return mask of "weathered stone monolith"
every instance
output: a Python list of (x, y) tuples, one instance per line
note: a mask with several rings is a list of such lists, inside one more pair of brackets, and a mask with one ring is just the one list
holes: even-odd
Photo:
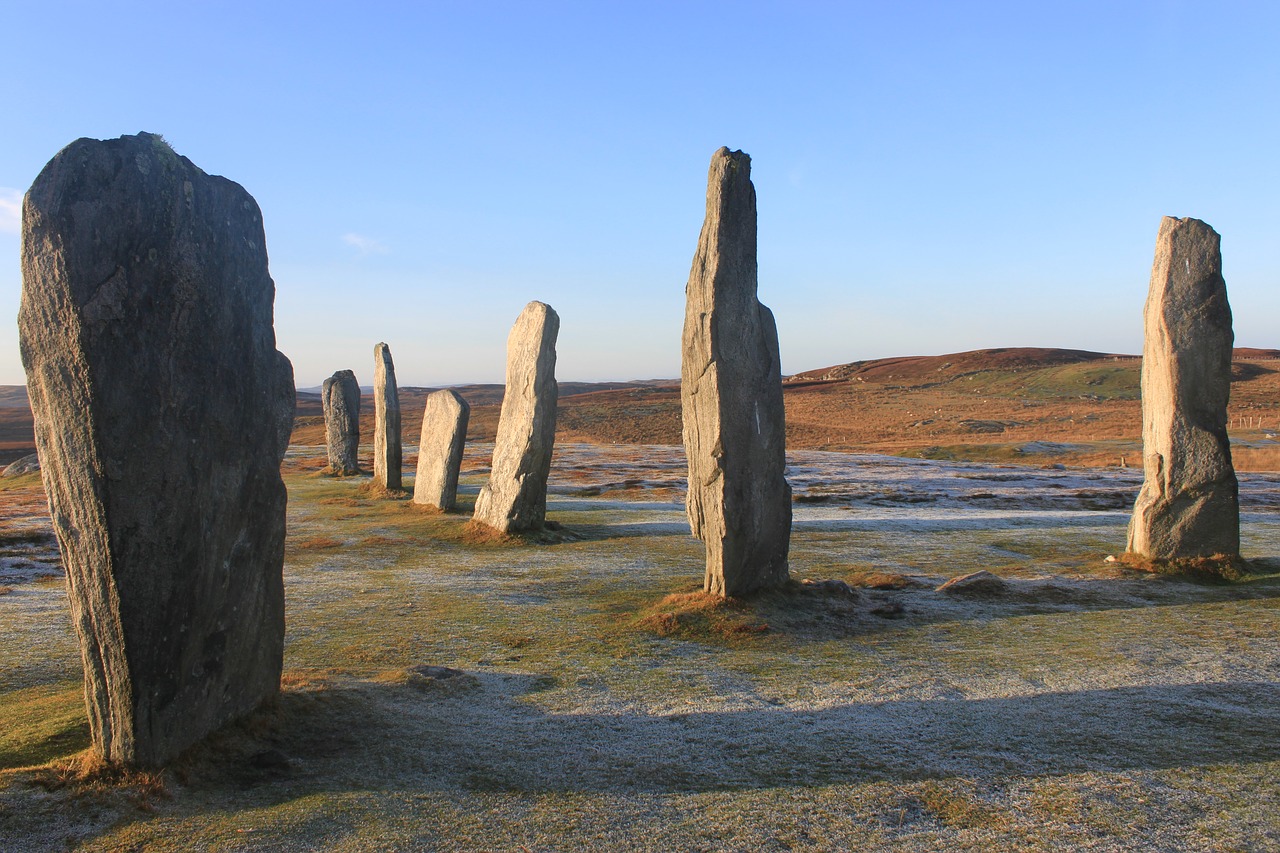
[(22, 242), (23, 293), (18, 322), (45, 488), (66, 570), (72, 620), (81, 645), (90, 733), (95, 750), (108, 761), (144, 766), (160, 766), (224, 723), (250, 712), (279, 691), (284, 635), (283, 562), (286, 492), (279, 472), (294, 416), (292, 365), (274, 346), (273, 299), (261, 214), (252, 196), (230, 179), (207, 175), (154, 134), (103, 141), (81, 138), (63, 149), (42, 170), (24, 199)]
[(322, 404), (325, 422), (328, 463), (327, 473), (339, 476), (349, 476), (359, 474), (358, 455), (360, 433), (359, 420), (361, 393), (354, 371), (340, 369), (322, 384)]
[(456, 508), (456, 495), (470, 412), (470, 405), (456, 392), (448, 389), (434, 392), (426, 400), (420, 438), (413, 498), (414, 502), (448, 511)]
[(1226, 429), (1234, 335), (1221, 263), (1220, 236), (1202, 220), (1166, 217), (1161, 221), (1144, 315), (1144, 348), (1141, 379), (1144, 480), (1129, 527), (1128, 551), (1154, 560), (1220, 556), (1239, 557), (1239, 516), (1238, 489)]
[(554, 370), (556, 358), (555, 345), (559, 327), (559, 317), (549, 305), (535, 301), (527, 305), (517, 320), (508, 338), (506, 384), (495, 443), (490, 479), (478, 495), (473, 516), (475, 520), (503, 533), (532, 530), (542, 527), (545, 521), (547, 481), (554, 447), (558, 394)]
[(393, 363), (389, 347), (385, 342), (375, 345), (375, 368), (374, 391), (375, 416), (374, 439), (374, 480), (388, 490), (398, 490), (402, 488), (402, 455), (400, 407)]
[(757, 300), (757, 264), (756, 197), (750, 178), (750, 157), (721, 147), (712, 157), (708, 180), (706, 215), (686, 290), (681, 389), (684, 444), (688, 463), (687, 515), (694, 535), (706, 545), (704, 591), (718, 596), (736, 596), (785, 584), (788, 579), (788, 554), (791, 518), (791, 490), (785, 479), (785, 423), (777, 333), (772, 313)]

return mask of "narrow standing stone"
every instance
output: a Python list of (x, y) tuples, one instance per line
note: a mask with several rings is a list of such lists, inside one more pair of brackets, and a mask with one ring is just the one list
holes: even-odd
[(236, 182), (206, 174), (155, 135), (145, 133), (113, 140), (78, 139), (56, 155), (39, 174), (24, 200), (22, 246), (23, 291), (18, 327), (46, 490), (65, 567), (72, 618), (81, 647), (89, 725), (94, 750), (110, 762), (161, 766), (216, 728), (255, 709), (279, 691), (284, 636), (283, 562), (286, 492), (279, 472), (293, 420), (294, 392), (291, 363), (274, 347), (273, 297), (260, 209)]
[(425, 406), (420, 438), (413, 501), (448, 511), (456, 508), (456, 495), (470, 412), (469, 404), (453, 390), (439, 390), (428, 396)]
[(1166, 217), (1161, 221), (1144, 315), (1144, 348), (1141, 379), (1144, 480), (1129, 527), (1128, 551), (1152, 559), (1173, 559), (1219, 555), (1239, 557), (1238, 483), (1234, 472), (1226, 427), (1233, 344), (1232, 318), (1221, 268), (1220, 236), (1207, 224), (1195, 219)]
[(375, 348), (375, 368), (374, 391), (375, 415), (374, 442), (374, 480), (388, 490), (398, 490), (402, 488), (402, 449), (400, 429), (401, 424), (399, 400), (393, 362), (387, 343), (378, 343)]
[(359, 475), (358, 456), (360, 431), (359, 420), (361, 394), (354, 372), (350, 370), (340, 370), (324, 381), (322, 388), (322, 405), (325, 419), (328, 466), (327, 472), (339, 476)]
[(785, 423), (777, 333), (772, 313), (757, 300), (756, 199), (750, 176), (750, 157), (721, 147), (713, 156), (709, 172), (705, 219), (686, 290), (687, 299), (683, 338), (681, 395), (684, 443), (689, 467), (687, 512), (693, 534), (706, 543), (705, 592), (721, 596), (736, 596), (785, 584), (789, 578), (788, 555), (791, 515), (791, 490), (785, 479)]
[(496, 438), (490, 479), (477, 497), (473, 519), (504, 533), (542, 528), (545, 521), (547, 481), (554, 447), (558, 394), (554, 370), (556, 358), (555, 345), (559, 327), (559, 317), (549, 305), (535, 301), (527, 305), (517, 320), (509, 336), (505, 391)]

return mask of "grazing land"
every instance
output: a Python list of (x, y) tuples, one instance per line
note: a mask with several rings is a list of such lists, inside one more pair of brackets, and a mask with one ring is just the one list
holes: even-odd
[[(553, 541), (475, 541), (466, 525), (492, 446), (471, 445), (464, 463), (460, 514), (436, 514), (362, 490), (367, 478), (322, 479), (323, 448), (294, 446), (285, 461), (288, 503), (286, 685), (277, 706), (200, 746), (163, 774), (86, 775), (75, 759), (88, 745), (78, 659), (38, 477), (0, 480), (0, 649), (0, 834), (6, 850), (730, 850), (935, 849), (1255, 850), (1280, 848), (1280, 618), (1280, 476), (1242, 476), (1243, 548), (1260, 572), (1240, 583), (1212, 585), (1130, 571), (1103, 558), (1118, 551), (1141, 473), (1132, 469), (1047, 468), (794, 450), (787, 471), (796, 496), (792, 589), (755, 600), (718, 603), (701, 597), (702, 550), (683, 518), (683, 455), (678, 447), (563, 443), (557, 448), (547, 517), (564, 525)], [(958, 594), (936, 591), (942, 582), (981, 569), (1003, 581)], [(835, 578), (853, 589), (805, 584)]]

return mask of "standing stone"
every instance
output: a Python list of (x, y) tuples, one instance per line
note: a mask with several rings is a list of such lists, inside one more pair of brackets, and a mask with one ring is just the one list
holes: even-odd
[(473, 519), (503, 533), (537, 529), (545, 523), (547, 481), (554, 447), (558, 394), (554, 370), (556, 358), (555, 346), (559, 327), (559, 317), (549, 305), (535, 301), (527, 305), (517, 320), (508, 338), (506, 384), (495, 443), (490, 480), (478, 494)]
[(708, 181), (706, 215), (686, 290), (687, 299), (683, 338), (681, 394), (684, 442), (688, 465), (687, 513), (693, 534), (706, 543), (705, 592), (720, 596), (736, 596), (785, 584), (788, 579), (788, 554), (791, 517), (791, 490), (785, 479), (785, 421), (777, 333), (772, 313), (757, 300), (756, 199), (750, 176), (750, 157), (723, 147), (712, 156)]
[(470, 414), (469, 404), (453, 390), (440, 390), (429, 395), (426, 401), (420, 439), (413, 499), (415, 503), (433, 506), (447, 511), (456, 508), (456, 492)]
[(1239, 557), (1239, 519), (1238, 486), (1232, 463), (1226, 427), (1233, 343), (1232, 317), (1221, 269), (1220, 236), (1207, 224), (1195, 219), (1166, 217), (1161, 221), (1144, 315), (1144, 348), (1141, 379), (1144, 480), (1129, 527), (1128, 551), (1152, 559), (1172, 559), (1220, 555)]
[(293, 420), (294, 390), (291, 364), (275, 347), (271, 282), (260, 209), (241, 185), (206, 174), (157, 136), (145, 133), (106, 141), (79, 139), (58, 153), (39, 174), (24, 200), (22, 242), (23, 292), (18, 322), (45, 488), (66, 571), (71, 612), (83, 659), (89, 725), (94, 749), (108, 761), (145, 766), (160, 766), (221, 725), (251, 711), (279, 692), (284, 635), (283, 562), (286, 492), (279, 472)]
[(375, 368), (374, 391), (375, 415), (374, 442), (374, 480), (389, 491), (402, 489), (402, 456), (400, 407), (393, 363), (389, 347), (385, 342), (375, 345)]
[(325, 422), (328, 463), (327, 473), (339, 476), (359, 475), (358, 454), (360, 432), (359, 421), (361, 394), (354, 372), (350, 370), (340, 370), (324, 381), (322, 388), (322, 404)]

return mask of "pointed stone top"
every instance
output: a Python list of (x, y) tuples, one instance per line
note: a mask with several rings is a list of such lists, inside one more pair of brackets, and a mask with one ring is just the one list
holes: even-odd
[(721, 147), (712, 156), (708, 176), (707, 204), (710, 210), (714, 198), (717, 207), (721, 202), (721, 198), (727, 201), (745, 190), (751, 194), (751, 206), (754, 207), (754, 191), (750, 182), (751, 157), (743, 151), (731, 151), (726, 147)]

